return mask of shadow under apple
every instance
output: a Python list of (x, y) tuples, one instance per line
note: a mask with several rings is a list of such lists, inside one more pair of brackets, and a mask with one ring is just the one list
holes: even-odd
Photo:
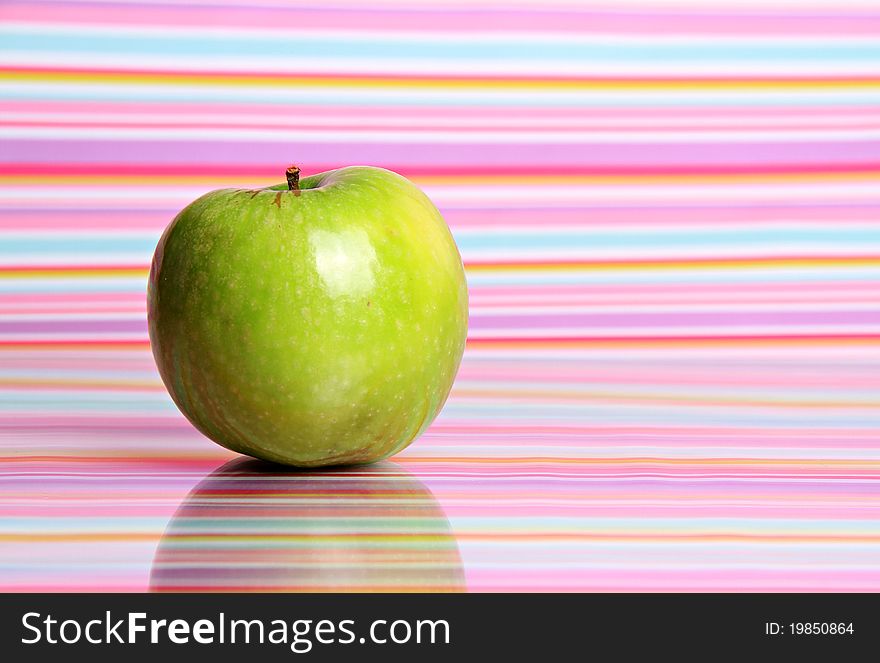
[(243, 457), (223, 465), (194, 488), (179, 507), (162, 536), (153, 560), (150, 591), (209, 592), (277, 591), (286, 592), (458, 592), (466, 589), (461, 559), (446, 516), (428, 488), (396, 463), (383, 462), (367, 466), (318, 471), (299, 471)]

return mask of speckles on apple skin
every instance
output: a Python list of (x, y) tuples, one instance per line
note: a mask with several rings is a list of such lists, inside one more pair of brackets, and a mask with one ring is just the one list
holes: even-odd
[[(417, 219), (424, 209), (417, 190), (403, 213), (385, 214), (383, 210), (398, 203), (402, 177), (370, 188), (389, 195), (388, 201), (365, 205), (365, 192), (346, 181), (346, 199), (329, 198), (326, 205), (309, 206), (330, 191), (306, 191), (298, 198), (282, 196), (279, 206), (272, 203), (279, 191), (210, 193), (182, 212), (156, 249), (161, 263), (150, 280), (150, 334), (160, 371), (174, 396), (177, 389), (186, 393), (174, 400), (197, 427), (223, 446), (273, 461), (308, 466), (331, 462), (363, 462), (377, 459), (405, 446), (436, 416), (457, 371), (466, 332), (467, 298), (460, 258), (438, 213)], [(177, 366), (166, 360), (170, 347), (177, 347)], [(368, 261), (348, 260), (352, 246)], [(323, 271), (318, 264), (318, 245), (325, 248)], [(309, 239), (316, 231), (326, 233), (319, 244)], [(328, 239), (345, 228), (344, 240)], [(356, 210), (350, 200), (361, 201), (365, 211)]]

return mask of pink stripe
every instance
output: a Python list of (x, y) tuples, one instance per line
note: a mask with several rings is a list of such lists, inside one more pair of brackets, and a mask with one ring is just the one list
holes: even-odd
[[(777, 222), (792, 222), (823, 225), (831, 221), (875, 225), (880, 217), (880, 206), (859, 204), (812, 206), (790, 204), (777, 206), (705, 206), (619, 207), (605, 206), (564, 209), (546, 208), (487, 210), (445, 209), (444, 217), (453, 229), (508, 227), (534, 227), (540, 218), (541, 226), (582, 227), (620, 227), (624, 225), (673, 227), (692, 225), (703, 226), (709, 218), (713, 225), (741, 224), (751, 226)], [(82, 211), (66, 208), (50, 211), (37, 207), (26, 211), (9, 210), (0, 215), (0, 230), (67, 230), (71, 227), (84, 230), (149, 230), (160, 233), (178, 210), (170, 207), (161, 210), (141, 209), (101, 209)], [(18, 168), (0, 165), (0, 173), (16, 174)], [(266, 181), (278, 179), (273, 173), (265, 172)], [(112, 168), (106, 174), (112, 174)]]
[[(514, 364), (474, 361), (468, 362), (460, 369), (459, 376), (462, 380), (499, 381), (522, 381), (536, 386), (542, 382), (564, 382), (583, 385), (586, 392), (602, 390), (599, 385), (590, 389), (586, 385), (608, 384), (631, 385), (712, 385), (723, 387), (752, 385), (757, 389), (773, 386), (786, 386), (793, 388), (827, 387), (829, 383), (838, 382), (852, 388), (880, 388), (880, 370), (872, 372), (862, 367), (832, 367), (820, 366), (813, 369), (798, 368), (782, 369), (775, 365), (766, 369), (750, 364), (740, 367), (724, 362), (693, 366), (684, 363), (675, 374), (670, 374), (668, 365), (651, 366), (649, 360), (608, 369), (589, 360), (581, 361), (570, 360), (557, 364), (523, 360)], [(792, 395), (792, 401), (798, 401), (797, 390)], [(744, 393), (738, 396), (747, 400), (750, 394)], [(723, 365), (722, 376), (717, 375)], [(469, 388), (465, 382), (460, 388)], [(712, 398), (710, 392), (703, 397)], [(530, 387), (520, 387), (527, 391)]]
[(122, 314), (139, 313), (146, 314), (146, 307), (145, 303), (135, 305), (121, 306), (92, 306), (87, 309), (69, 306), (65, 307), (40, 307), (40, 309), (20, 307), (7, 307), (2, 305), (2, 301), (0, 301), (0, 311), (8, 315), (30, 315), (34, 314), (47, 315), (65, 315), (76, 314), (80, 315), (84, 314)]
[(587, 327), (591, 328), (688, 326), (693, 327), (724, 325), (733, 327), (756, 325), (880, 325), (880, 311), (835, 311), (833, 317), (823, 310), (810, 311), (789, 311), (775, 312), (757, 311), (735, 312), (731, 311), (690, 313), (686, 312), (668, 313), (598, 313), (550, 314), (536, 318), (526, 315), (511, 315), (471, 316), (469, 327), (474, 330), (509, 328), (549, 328), (553, 327), (574, 328)]
[[(774, 449), (844, 449), (853, 450), (853, 456), (857, 455), (859, 450), (878, 450), (878, 442), (868, 437), (869, 431), (864, 432), (864, 438), (830, 435), (817, 440), (795, 433), (784, 432), (780, 435), (758, 434), (739, 437), (735, 434), (719, 435), (693, 433), (683, 428), (667, 431), (659, 431), (651, 434), (634, 432), (628, 429), (618, 431), (615, 436), (607, 437), (591, 432), (570, 432), (564, 435), (538, 434), (527, 436), (517, 432), (518, 437), (487, 434), (479, 426), (463, 427), (481, 447), (485, 447), (484, 453), (490, 453), (493, 447), (525, 453), (536, 445), (551, 445), (563, 448), (606, 450), (610, 447), (625, 450), (655, 445), (678, 449), (698, 448), (703, 449), (711, 447), (735, 450), (752, 447), (760, 449), (772, 443)], [(445, 436), (438, 434), (428, 434), (425, 439), (434, 440), (436, 444), (442, 444)], [(419, 465), (419, 473), (425, 472), (425, 468)]]
[[(785, 305), (797, 302), (816, 304), (848, 304), (866, 306), (874, 306), (880, 294), (880, 290), (857, 295), (808, 293), (793, 295), (738, 297), (672, 298), (660, 296), (652, 299), (647, 297), (634, 298), (620, 297), (611, 297), (604, 299), (594, 297), (572, 298), (556, 298), (549, 293), (531, 298), (526, 297), (496, 301), (489, 301), (477, 296), (470, 296), (471, 314), (478, 315), (511, 306), (529, 309), (527, 314), (536, 316), (546, 312), (546, 306), (575, 308), (601, 305), (605, 303), (621, 306), (652, 306), (662, 304), (672, 308), (677, 305), (713, 306), (727, 303), (768, 305), (773, 304)], [(90, 314), (146, 314), (146, 305), (145, 301), (134, 301), (130, 303), (104, 306), (91, 305), (35, 306), (20, 306), (8, 305), (0, 296), (0, 312), (10, 315), (45, 315), (64, 316)]]
[[(671, 176), (738, 175), (822, 175), (846, 173), (862, 173), (872, 175), (880, 174), (880, 163), (869, 160), (861, 161), (853, 160), (830, 164), (808, 161), (792, 164), (781, 161), (749, 164), (736, 162), (713, 165), (667, 164), (652, 166), (641, 164), (611, 164), (599, 166), (584, 162), (568, 165), (540, 164), (529, 164), (528, 175), (535, 178), (570, 177), (588, 177), (665, 175)], [(278, 168), (262, 163), (231, 165), (207, 163), (171, 162), (158, 165), (150, 163), (94, 162), (65, 163), (58, 160), (42, 162), (26, 161), (0, 163), (0, 175), (53, 175), (78, 177), (124, 176), (149, 178), (153, 176), (211, 178), (219, 176), (236, 177), (277, 176)], [(524, 176), (522, 168), (510, 164), (482, 165), (474, 163), (453, 165), (412, 165), (406, 169), (407, 174), (414, 177), (511, 178)], [(332, 166), (317, 161), (307, 172), (316, 172)], [(717, 141), (717, 145), (727, 145), (726, 141)]]
[[(685, 296), (691, 294), (702, 296), (716, 293), (721, 297), (735, 297), (739, 294), (750, 296), (763, 293), (768, 293), (781, 296), (815, 293), (832, 293), (836, 296), (846, 293), (875, 294), (880, 288), (880, 284), (871, 281), (846, 283), (848, 282), (824, 281), (820, 279), (806, 283), (764, 284), (723, 284), (706, 284), (696, 283), (683, 285), (673, 284), (617, 284), (613, 285), (591, 284), (587, 294), (599, 298), (615, 299), (619, 297), (631, 297), (635, 294), (644, 293), (647, 299), (654, 301), (656, 297), (669, 296)], [(493, 286), (472, 286), (469, 291), (471, 297), (490, 296), (514, 296), (521, 294), (525, 297), (534, 296), (539, 297), (551, 293), (570, 295), (584, 294), (584, 286), (579, 284), (555, 284), (551, 285)]]
[(342, 12), (301, 8), (293, 9), (280, 5), (243, 7), (214, 2), (211, 7), (188, 7), (121, 5), (37, 5), (16, 2), (0, 5), (0, 19), (8, 21), (38, 21), (54, 23), (113, 25), (135, 25), (250, 28), (266, 28), (299, 30), (322, 29), (336, 30), (447, 31), (466, 33), (512, 31), (546, 31), (564, 33), (684, 34), (809, 35), (880, 35), (880, 17), (875, 13), (835, 13), (829, 12), (787, 13), (724, 11), (698, 12), (662, 12), (640, 11), (635, 21), (631, 12), (602, 11), (538, 10), (521, 11), (509, 7), (503, 12), (483, 10), (459, 11), (411, 10), (397, 6), (384, 10), (376, 8), (366, 12), (356, 5)]
[[(802, 505), (786, 504), (780, 506), (748, 505), (740, 504), (728, 494), (719, 496), (703, 496), (695, 491), (688, 494), (688, 504), (674, 505), (663, 505), (639, 504), (637, 498), (631, 498), (628, 503), (616, 505), (610, 504), (565, 504), (567, 517), (608, 518), (729, 518), (747, 517), (751, 519), (779, 519), (818, 518), (832, 520), (874, 521), (877, 516), (877, 508), (874, 504), (833, 506), (810, 503)], [(517, 518), (546, 517), (546, 507), (518, 503), (506, 506), (500, 498), (492, 510), (494, 517), (512, 519), (513, 523)], [(479, 507), (450, 505), (445, 511), (448, 517), (454, 518), (479, 517), (486, 511)], [(700, 505), (695, 503), (702, 499), (724, 499), (736, 502), (729, 505)]]
[(22, 303), (27, 302), (50, 303), (92, 303), (96, 302), (109, 303), (128, 303), (143, 301), (144, 297), (143, 293), (125, 293), (103, 292), (88, 293), (82, 292), (60, 294), (54, 293), (0, 293), (0, 301), (7, 303)]
[[(564, 426), (554, 422), (541, 425), (526, 423), (519, 425), (498, 421), (489, 430), (510, 437), (511, 432), (519, 431), (524, 434), (571, 435), (582, 433), (590, 435), (654, 434), (707, 436), (734, 437), (741, 434), (747, 439), (775, 440), (778, 435), (781, 440), (803, 438), (807, 440), (840, 439), (867, 439), (877, 444), (876, 430), (869, 428), (828, 426), (820, 429), (812, 427), (784, 427), (769, 429), (744, 426), (740, 427), (684, 426), (680, 428), (652, 427), (639, 424), (612, 426), (600, 424), (572, 424)], [(52, 429), (84, 430), (96, 435), (105, 433), (110, 436), (129, 435), (133, 432), (186, 435), (196, 439), (204, 439), (187, 421), (176, 415), (168, 417), (139, 416), (135, 413), (119, 418), (109, 418), (84, 414), (75, 416), (53, 415), (50, 424), (45, 417), (26, 415), (0, 419), (0, 429), (11, 428), (18, 430), (44, 431)], [(465, 418), (454, 423), (439, 420), (429, 430), (427, 435), (462, 434), (471, 437), (487, 428), (482, 420)], [(206, 445), (199, 449), (216, 458), (230, 457), (231, 453), (213, 445)], [(419, 448), (411, 448), (395, 460), (407, 467), (407, 456)], [(411, 469), (422, 472), (433, 466), (413, 463)], [(184, 460), (176, 455), (166, 461), (176, 466)]]
[[(550, 307), (562, 306), (571, 308), (610, 305), (618, 307), (627, 306), (645, 306), (664, 305), (668, 306), (685, 305), (704, 306), (725, 304), (759, 304), (763, 305), (776, 304), (782, 305), (794, 303), (831, 304), (844, 304), (875, 305), (880, 289), (874, 291), (850, 295), (835, 293), (823, 293), (819, 291), (797, 294), (792, 293), (779, 295), (755, 293), (751, 295), (734, 296), (674, 297), (659, 295), (653, 299), (646, 296), (635, 297), (617, 296), (601, 297), (584, 295), (580, 297), (559, 296), (551, 291), (533, 296), (498, 298), (475, 295), (470, 295), (470, 307), (472, 311), (483, 312), (514, 306), (518, 308), (529, 308), (532, 315), (539, 315)], [(3, 309), (10, 313), (14, 310), (22, 312), (34, 312), (33, 309)], [(67, 310), (74, 311), (79, 309), (58, 309), (57, 313), (63, 313)], [(129, 309), (109, 309), (121, 311)]]
[(844, 123), (853, 118), (874, 119), (873, 109), (860, 106), (779, 106), (733, 108), (717, 107), (706, 108), (633, 106), (586, 108), (535, 106), (451, 106), (439, 110), (435, 107), (364, 106), (360, 107), (337, 106), (329, 107), (304, 104), (290, 107), (266, 104), (215, 102), (207, 104), (154, 101), (146, 108), (142, 103), (111, 101), (106, 102), (57, 100), (43, 101), (2, 99), (0, 103), (0, 111), (22, 113), (70, 113), (81, 114), (100, 113), (120, 116), (149, 114), (155, 117), (166, 115), (224, 116), (229, 115), (257, 117), (262, 116), (322, 119), (328, 116), (361, 120), (425, 118), (490, 121), (498, 117), (525, 122), (532, 119), (575, 121), (632, 119), (657, 121), (664, 119), (705, 121), (738, 118), (784, 121), (791, 118), (834, 119)]
[[(83, 121), (0, 121), (0, 126), (14, 128), (54, 128), (73, 129), (78, 128), (155, 129), (251, 129), (262, 127), (295, 129), (301, 131), (329, 130), (348, 131), (399, 131), (452, 132), (456, 135), (477, 134), (481, 136), (493, 133), (520, 132), (545, 133), (555, 138), (561, 132), (575, 132), (588, 128), (583, 125), (559, 125), (550, 127), (530, 125), (499, 125), (473, 126), (419, 125), (415, 127), (408, 125), (390, 125), (386, 123), (332, 124), (310, 124), (293, 120), (268, 121), (262, 124), (247, 119), (236, 123), (220, 123), (194, 119), (187, 123), (177, 122), (149, 123), (106, 121), (91, 122)], [(781, 124), (763, 123), (759, 125), (744, 125), (724, 124), (703, 125), (692, 130), (708, 130), (725, 131), (731, 134), (730, 139), (736, 139), (736, 133), (757, 130), (775, 130), (783, 135), (787, 131), (803, 131), (829, 129), (828, 125), (814, 125), (785, 123)], [(850, 123), (830, 127), (852, 131), (859, 130), (869, 131), (880, 127), (879, 123)], [(650, 131), (679, 131), (685, 129), (679, 125), (638, 125), (637, 130)], [(617, 125), (603, 124), (598, 127), (604, 131), (630, 131), (635, 128), (631, 125)]]
[[(815, 517), (832, 520), (839, 519), (862, 521), (876, 519), (876, 506), (868, 504), (863, 505), (823, 506), (814, 503), (774, 506), (732, 504), (719, 506), (709, 505), (666, 506), (622, 504), (616, 505), (590, 504), (585, 501), (584, 505), (566, 504), (566, 513), (571, 517), (622, 518), (637, 516), (641, 518), (676, 518), (683, 517), (706, 518), (738, 518), (746, 514), (749, 519), (791, 519)], [(79, 495), (66, 490), (64, 494), (69, 503), (60, 503), (52, 509), (60, 517), (98, 518), (126, 516), (131, 517), (170, 518), (178, 505), (171, 499), (159, 504), (139, 505), (135, 500), (154, 500), (153, 492), (121, 491), (119, 486), (113, 487), (132, 503), (121, 505), (107, 505), (91, 499), (88, 493)], [(493, 517), (516, 519), (546, 515), (546, 507), (519, 504), (507, 505), (500, 503), (493, 507)], [(3, 507), (6, 517), (45, 517), (46, 509), (27, 504), (13, 505)], [(448, 518), (480, 517), (485, 510), (478, 506), (457, 506), (453, 504), (444, 510)], [(687, 499), (692, 502), (703, 499), (731, 500), (731, 494), (707, 495), (691, 492)], [(86, 499), (84, 504), (75, 503)], [(749, 499), (757, 499), (756, 494)], [(53, 495), (62, 496), (60, 492)]]
[[(651, 143), (574, 142), (557, 139), (540, 147), (527, 143), (451, 143), (432, 138), (408, 143), (387, 143), (380, 146), (367, 142), (326, 143), (316, 139), (297, 141), (302, 163), (373, 163), (379, 148), (384, 156), (383, 162), (411, 174), (411, 170), (431, 168), (454, 172), (465, 162), (472, 168), (506, 168), (512, 163), (527, 161), (536, 169), (579, 169), (596, 172), (616, 169), (653, 173), (681, 169), (697, 169), (712, 172), (741, 168), (807, 169), (821, 167), (824, 171), (880, 161), (880, 145), (866, 140), (812, 141), (793, 141), (689, 142), (685, 140), (664, 143), (661, 148)], [(93, 164), (112, 164), (126, 161), (132, 165), (154, 164), (166, 160), (170, 163), (188, 163), (196, 154), (207, 164), (237, 163), (250, 166), (286, 162), (289, 158), (289, 146), (286, 142), (262, 143), (257, 151), (249, 141), (218, 142), (199, 139), (174, 140), (146, 138), (139, 139), (47, 141), (33, 138), (5, 139), (5, 160), (21, 163), (78, 162)]]
[(793, 570), (782, 565), (768, 569), (727, 569), (721, 568), (699, 569), (645, 569), (632, 565), (617, 570), (603, 567), (590, 572), (588, 568), (575, 573), (570, 569), (561, 569), (557, 571), (521, 569), (516, 575), (516, 582), (512, 584), (509, 570), (497, 570), (482, 569), (466, 574), (469, 591), (489, 591), (624, 592), (632, 591), (711, 592), (880, 592), (880, 571), (869, 569), (856, 569), (850, 570), (821, 566), (815, 569)]

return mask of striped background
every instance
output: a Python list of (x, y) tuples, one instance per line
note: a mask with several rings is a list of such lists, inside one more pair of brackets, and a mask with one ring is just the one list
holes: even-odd
[[(846, 0), (690, 0), (437, 0), (419, 5), (397, 1), (168, 0), (4, 1), (0, 5), (0, 590), (148, 590), (176, 588), (695, 591), (880, 591), (880, 2)], [(350, 472), (293, 476), (225, 463), (233, 457), (198, 435), (177, 412), (158, 379), (148, 348), (144, 296), (148, 261), (161, 231), (179, 208), (212, 187), (275, 184), (290, 161), (311, 173), (348, 164), (379, 164), (411, 177), (431, 194), (454, 231), (467, 267), (472, 305), (468, 350), (450, 402), (430, 432), (391, 463)]]

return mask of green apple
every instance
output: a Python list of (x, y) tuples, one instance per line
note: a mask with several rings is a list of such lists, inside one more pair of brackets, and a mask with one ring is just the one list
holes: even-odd
[(290, 167), (286, 184), (259, 189), (222, 189), (205, 194), (181, 211), (164, 232), (155, 251), (148, 284), (148, 320), (152, 350), (162, 378), (174, 402), (198, 430), (225, 448), (270, 461), (299, 466), (366, 463), (385, 458), (403, 449), (430, 425), (448, 396), (464, 350), (468, 316), (467, 288), (461, 257), (447, 225), (427, 196), (406, 178), (384, 169), (356, 166), (326, 172), (299, 180), (299, 168)]
[(396, 463), (385, 461), (368, 468), (343, 468), (330, 472), (292, 470), (241, 457), (227, 463), (199, 483), (184, 500), (168, 524), (156, 550), (150, 576), (150, 589), (157, 592), (196, 591), (376, 592), (381, 591), (460, 592), (466, 589), (461, 557), (447, 518), (430, 489)]

